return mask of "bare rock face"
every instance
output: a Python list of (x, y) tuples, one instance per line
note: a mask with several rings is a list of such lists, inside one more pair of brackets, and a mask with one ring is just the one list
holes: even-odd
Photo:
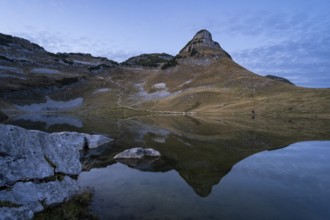
[(179, 52), (179, 57), (183, 58), (196, 57), (210, 56), (219, 58), (222, 57), (230, 58), (231, 60), (231, 57), (226, 51), (221, 48), (219, 43), (212, 40), (212, 36), (210, 32), (206, 30), (202, 30), (196, 33), (196, 34), (191, 41), (189, 41), (187, 45)]
[(153, 67), (157, 67), (163, 63), (165, 63), (174, 58), (170, 55), (165, 53), (152, 53), (150, 54), (140, 54), (142, 55), (132, 57), (122, 63), (122, 65), (127, 66), (131, 66)]
[[(78, 184), (76, 180), (72, 179), (72, 175), (79, 175), (82, 170), (82, 166), (80, 162), (80, 150), (88, 148), (95, 148), (112, 141), (112, 139), (101, 135), (91, 135), (82, 133), (72, 132), (49, 133), (33, 130), (28, 130), (16, 126), (0, 124), (0, 200), (4, 205), (0, 207), (0, 219), (31, 219), (35, 213), (43, 210), (42, 203), (46, 206), (62, 202), (79, 192)], [(62, 179), (58, 180), (58, 176), (62, 176)]]
[(162, 160), (160, 152), (157, 151), (151, 148), (147, 148), (138, 147), (134, 148), (128, 149), (116, 155), (114, 158), (117, 162), (121, 163), (131, 168), (133, 168), (141, 171), (164, 172), (165, 172), (172, 169), (164, 160)]
[(81, 193), (81, 190), (76, 180), (74, 180), (67, 176), (66, 175), (62, 181), (54, 181), (42, 183), (26, 182), (19, 182), (15, 184), (11, 190), (2, 190), (0, 194), (0, 201), (4, 201), (11, 204), (11, 207), (0, 207), (0, 219), (32, 219), (35, 212), (39, 212), (44, 209), (43, 205), (47, 206), (52, 205), (58, 204), (77, 194)]
[(72, 132), (49, 133), (38, 131), (31, 131), (16, 126), (6, 125), (0, 125), (0, 153), (2, 157), (0, 159), (0, 186), (7, 185), (11, 185), (17, 181), (29, 179), (41, 179), (52, 176), (56, 173), (60, 173), (70, 175), (78, 175), (82, 170), (79, 158), (79, 150), (86, 148), (95, 148), (111, 141), (113, 139), (99, 135), (91, 135), (82, 133)]

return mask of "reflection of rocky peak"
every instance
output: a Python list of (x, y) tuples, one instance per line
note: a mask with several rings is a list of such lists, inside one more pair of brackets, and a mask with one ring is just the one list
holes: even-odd
[(212, 36), (210, 32), (206, 30), (202, 30), (198, 32), (197, 32), (191, 41), (189, 41), (187, 45), (179, 52), (179, 56), (185, 58), (183, 57), (204, 56), (208, 55), (213, 56), (224, 57), (231, 58), (231, 56), (225, 51), (220, 47), (219, 43), (212, 40)]
[(226, 161), (223, 161), (222, 163), (214, 161), (214, 159), (208, 161), (196, 160), (200, 165), (196, 165), (191, 161), (186, 162), (178, 164), (181, 165), (175, 168), (179, 173), (182, 178), (189, 184), (198, 195), (202, 197), (206, 197), (210, 195), (212, 191), (213, 186), (217, 185), (220, 181), (231, 169), (234, 164), (235, 163), (226, 165)]

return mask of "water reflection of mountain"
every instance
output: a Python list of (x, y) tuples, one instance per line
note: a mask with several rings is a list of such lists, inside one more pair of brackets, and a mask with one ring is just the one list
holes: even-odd
[(90, 121), (84, 129), (97, 130), (102, 133), (115, 132), (111, 135), (117, 139), (113, 147), (104, 151), (95, 158), (91, 167), (102, 167), (114, 162), (112, 159), (115, 154), (127, 148), (139, 146), (151, 147), (161, 152), (162, 156), (162, 162), (157, 162), (154, 166), (149, 163), (146, 170), (146, 164), (127, 164), (131, 167), (145, 171), (165, 171), (171, 169), (175, 169), (181, 176), (194, 190), (200, 196), (208, 196), (211, 192), (213, 186), (219, 183), (222, 177), (226, 175), (236, 163), (260, 151), (269, 150), (283, 147), (296, 142), (310, 140), (330, 140), (330, 121), (320, 120), (308, 120), (304, 119), (296, 120), (269, 120), (261, 119), (253, 120), (249, 119), (245, 120), (222, 120), (218, 118), (194, 118), (181, 116), (181, 117), (167, 116), (169, 117), (147, 117), (130, 120), (117, 120), (109, 122), (113, 127), (110, 129), (106, 122), (95, 124), (98, 120)]
[(61, 127), (65, 129), (64, 130), (71, 127), (70, 131), (73, 128), (82, 128), (83, 124), (81, 120), (77, 117), (70, 115), (45, 114), (39, 113), (25, 113), (27, 114), (18, 115), (11, 117), (8, 123), (12, 124), (16, 124), (29, 128), (31, 125), (34, 129), (47, 130), (51, 129), (51, 127), (57, 127), (59, 131)]
[(130, 119), (114, 119), (82, 118), (84, 128), (72, 128), (72, 130), (89, 133), (100, 133), (111, 135), (115, 140), (111, 147), (100, 148), (86, 152), (82, 152), (81, 158), (85, 170), (101, 167), (105, 167), (116, 162), (112, 158), (118, 153), (128, 148), (140, 146), (153, 148), (161, 152), (162, 156), (161, 161), (141, 163), (132, 163), (127, 165), (142, 171), (165, 172), (172, 169), (176, 170), (181, 176), (194, 190), (197, 194), (204, 197), (210, 194), (214, 185), (218, 184), (222, 177), (226, 175), (236, 163), (258, 152), (284, 147), (295, 142), (311, 140), (330, 140), (330, 120), (320, 120), (316, 118), (312, 120), (304, 119), (263, 119), (258, 117), (254, 120), (249, 118), (231, 119), (178, 116), (164, 116), (152, 117), (148, 116)]

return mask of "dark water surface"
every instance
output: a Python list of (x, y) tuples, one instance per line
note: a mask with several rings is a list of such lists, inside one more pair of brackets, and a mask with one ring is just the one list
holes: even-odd
[[(54, 131), (70, 130), (82, 132), (108, 134), (116, 140), (113, 144), (81, 153), (81, 160), (85, 170), (78, 178), (79, 184), (94, 189), (94, 195), (90, 210), (101, 219), (330, 219), (330, 144), (330, 120), (308, 119), (285, 120), (275, 119), (230, 119), (177, 116), (144, 117), (127, 119), (110, 119), (82, 118), (66, 116), (41, 117), (37, 117), (21, 116), (13, 119), (9, 123), (20, 125), (27, 128)], [(114, 161), (113, 156), (125, 149), (138, 146), (151, 147), (161, 152), (162, 156), (159, 160), (139, 162), (135, 161), (125, 165)]]
[(228, 174), (222, 178), (219, 184), (213, 186), (212, 191), (207, 197), (199, 197), (174, 169), (167, 172), (144, 172), (130, 168), (121, 164), (116, 164), (82, 173), (79, 178), (79, 182), (85, 186), (94, 187), (95, 195), (92, 205), (92, 210), (104, 219), (220, 219), (329, 219), (330, 215), (329, 203), (330, 199), (330, 141), (323, 142), (305, 142), (297, 143), (283, 149), (258, 153), (236, 164)]

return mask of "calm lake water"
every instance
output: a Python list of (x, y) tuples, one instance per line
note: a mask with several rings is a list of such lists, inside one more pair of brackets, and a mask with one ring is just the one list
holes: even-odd
[(212, 191), (208, 196), (202, 197), (195, 193), (192, 189), (184, 180), (177, 171), (173, 170), (165, 172), (145, 172), (130, 168), (121, 164), (116, 164), (82, 173), (78, 179), (82, 185), (91, 187), (96, 191), (92, 205), (92, 210), (103, 219), (329, 219), (330, 215), (329, 203), (330, 199), (330, 141), (323, 142), (305, 142), (293, 144), (286, 148), (277, 150), (260, 152), (237, 163), (229, 173), (221, 179), (219, 183), (213, 186)]
[[(116, 140), (111, 144), (94, 150), (81, 153), (81, 160), (85, 168), (78, 178), (79, 185), (93, 188), (94, 195), (90, 210), (101, 219), (330, 219), (330, 122), (325, 120), (286, 120), (244, 119), (194, 118), (181, 116), (153, 117), (122, 119), (68, 118), (69, 116), (42, 119), (34, 117), (21, 116), (10, 123), (30, 128), (51, 131), (71, 130), (83, 132), (107, 134)], [(161, 159), (138, 162), (134, 161), (127, 164), (117, 163), (112, 159), (114, 155), (128, 148), (137, 146), (150, 147), (160, 151), (162, 155)]]

